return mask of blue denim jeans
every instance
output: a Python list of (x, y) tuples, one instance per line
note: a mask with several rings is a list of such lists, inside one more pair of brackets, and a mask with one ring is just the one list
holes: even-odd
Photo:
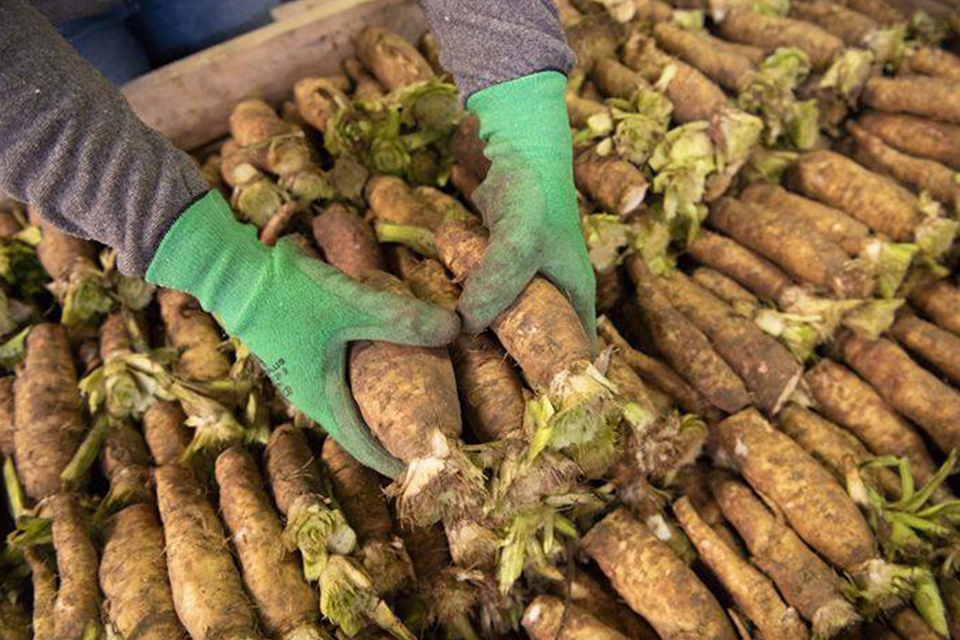
[(56, 25), (61, 34), (92, 64), (114, 84), (120, 85), (156, 67), (263, 25), (270, 21), (270, 10), (278, 4), (278, 0), (121, 0), (114, 8), (99, 14), (65, 22)]

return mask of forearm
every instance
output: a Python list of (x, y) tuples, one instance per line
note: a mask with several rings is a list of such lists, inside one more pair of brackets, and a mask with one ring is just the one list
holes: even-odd
[(574, 61), (574, 55), (567, 45), (560, 24), (557, 12), (552, 0), (418, 0), (439, 43), (441, 62), (446, 69), (452, 73), (465, 99), (474, 93), (493, 85), (541, 71), (552, 70), (566, 73)]
[(57, 34), (49, 23), (23, 0), (0, 0), (0, 115), (0, 191), (35, 207), (43, 218), (68, 233), (95, 240), (118, 249), (120, 269), (132, 274), (144, 274), (161, 239), (180, 213), (209, 188), (189, 157), (141, 122), (117, 90), (104, 79)]

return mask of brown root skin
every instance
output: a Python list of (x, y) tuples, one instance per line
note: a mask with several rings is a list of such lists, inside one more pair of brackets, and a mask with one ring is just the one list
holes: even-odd
[(357, 55), (360, 60), (376, 77), (385, 88), (389, 91), (417, 82), (432, 79), (435, 75), (426, 59), (408, 42), (397, 34), (379, 27), (369, 27), (361, 31), (356, 40)]
[(186, 417), (179, 406), (171, 402), (159, 401), (154, 404), (145, 412), (142, 422), (144, 436), (155, 465), (160, 466), (173, 463), (180, 460), (190, 442), (190, 433), (184, 425)]
[(276, 136), (292, 133), (291, 125), (281, 119), (270, 105), (261, 100), (251, 99), (238, 103), (234, 108), (229, 120), (231, 137), (242, 147), (264, 142)]
[(840, 592), (840, 579), (832, 569), (803, 543), (793, 530), (771, 513), (749, 488), (725, 472), (715, 471), (710, 476), (711, 489), (726, 518), (735, 528), (749, 549), (751, 561), (774, 581), (787, 603), (798, 610), (805, 619), (813, 624), (813, 630), (817, 635), (828, 638), (859, 621), (859, 617)]
[(100, 458), (101, 469), (110, 482), (109, 498), (114, 509), (118, 505), (153, 501), (149, 470), (150, 455), (143, 437), (139, 432), (128, 425), (120, 423), (109, 428), (101, 449)]
[(669, 22), (663, 22), (654, 26), (654, 35), (659, 46), (669, 54), (675, 55), (702, 72), (709, 78), (726, 89), (736, 93), (746, 88), (758, 72), (754, 62), (737, 52), (721, 47), (716, 47), (716, 39), (708, 35), (706, 31), (689, 31)]
[(885, 0), (841, 0), (841, 4), (861, 13), (869, 17), (880, 24), (886, 26), (891, 26), (897, 23), (905, 22), (910, 18), (898, 8)]
[(907, 607), (892, 615), (891, 620), (891, 624), (899, 636), (905, 639), (912, 640), (942, 640), (942, 637), (924, 621), (923, 617), (913, 608)]
[(369, 179), (364, 190), (365, 197), (377, 221), (422, 227), (434, 231), (442, 224), (442, 216), (417, 197), (407, 183), (395, 176), (377, 175)]
[(658, 637), (653, 628), (621, 602), (601, 583), (581, 568), (574, 567), (575, 574), (565, 582), (550, 582), (545, 586), (555, 597), (569, 601), (604, 624), (626, 636), (638, 640), (654, 640)]
[(909, 301), (927, 317), (941, 328), (960, 336), (960, 287), (948, 280), (943, 279), (914, 289), (909, 293)]
[(379, 246), (372, 230), (355, 212), (343, 205), (335, 204), (329, 207), (321, 214), (314, 218), (312, 224), (313, 236), (328, 262), (350, 276), (356, 278), (366, 271), (383, 269), (384, 265)]
[(850, 121), (846, 126), (855, 141), (854, 159), (875, 172), (887, 175), (918, 190), (926, 190), (937, 200), (950, 205), (960, 202), (960, 185), (955, 181), (956, 172), (933, 160), (918, 158), (902, 153), (886, 145), (881, 139)]
[(916, 49), (905, 59), (898, 71), (901, 74), (917, 74), (938, 77), (954, 82), (960, 82), (960, 57), (943, 49), (929, 46), (924, 46)]
[(15, 454), (15, 432), (16, 428), (15, 417), (15, 402), (14, 389), (16, 377), (11, 375), (0, 378), (0, 455), (5, 458), (12, 458)]
[(742, 379), (753, 396), (757, 406), (770, 415), (775, 415), (796, 387), (802, 375), (802, 368), (785, 348), (751, 321), (738, 314), (730, 307), (682, 273), (678, 271), (665, 280), (661, 289), (673, 305), (678, 310), (709, 338), (718, 353)]
[(576, 640), (580, 638), (589, 638), (599, 640), (626, 640), (626, 636), (607, 626), (586, 611), (575, 605), (569, 606), (558, 598), (541, 595), (535, 598), (526, 609), (522, 622), (524, 629), (532, 640)]
[(328, 473), (334, 494), (349, 523), (355, 530), (361, 543), (384, 542), (392, 540), (395, 534), (394, 525), (380, 486), (379, 478), (374, 472), (360, 464), (332, 439), (327, 437), (323, 445), (321, 459)]
[(701, 231), (687, 247), (688, 252), (700, 263), (710, 267), (737, 281), (755, 295), (766, 300), (777, 301), (784, 292), (792, 286), (792, 280), (775, 265), (729, 238), (707, 231)]
[(862, 105), (879, 111), (917, 115), (952, 124), (960, 124), (960, 85), (945, 79), (925, 76), (911, 76), (891, 78), (876, 76), (867, 80), (861, 98)]
[(96, 550), (88, 532), (88, 524), (77, 494), (59, 494), (49, 498), (43, 505), (41, 513), (52, 520), (53, 545), (56, 553), (59, 585), (54, 612), (54, 635), (58, 638), (76, 638), (99, 637), (99, 635), (87, 636), (92, 630), (98, 633), (100, 626), (100, 615), (101, 601), (97, 578), (99, 562)]
[(173, 464), (156, 468), (155, 475), (159, 511), (163, 525), (168, 572), (176, 609), (182, 624), (194, 640), (215, 640), (221, 638), (240, 640), (254, 640), (260, 637), (256, 631), (257, 623), (253, 607), (248, 600), (233, 560), (219, 519), (192, 470)]
[(907, 309), (898, 314), (897, 319), (890, 330), (890, 334), (901, 344), (927, 362), (932, 364), (956, 386), (960, 388), (960, 337), (916, 316)]
[(253, 458), (241, 448), (233, 447), (220, 454), (216, 462), (216, 478), (220, 491), (220, 508), (242, 565), (244, 582), (256, 605), (266, 630), (271, 634), (283, 638), (293, 638), (310, 630), (318, 637), (321, 633), (318, 625), (319, 609), (316, 598), (304, 577), (296, 557), (284, 548), (282, 541), (283, 530), (267, 494)]
[(330, 80), (326, 78), (311, 77), (299, 80), (294, 86), (294, 95), (298, 113), (305, 121), (318, 130), (322, 132), (326, 131), (330, 119), (340, 110), (349, 106), (349, 98)]
[(449, 150), (456, 163), (465, 169), (479, 180), (484, 180), (492, 162), (483, 154), (485, 145), (479, 136), (480, 125), (479, 120), (476, 116), (471, 114), (463, 118), (457, 130), (452, 137), (449, 144)]
[(14, 444), (18, 474), (28, 495), (36, 501), (59, 491), (61, 486), (60, 474), (71, 460), (83, 437), (85, 427), (82, 412), (82, 402), (77, 386), (77, 378), (66, 334), (61, 325), (41, 324), (32, 328), (27, 338), (25, 358), (19, 369), (14, 389), (17, 428), (14, 435)]
[(631, 258), (628, 263), (628, 270), (637, 287), (636, 299), (641, 309), (645, 323), (664, 357), (695, 388), (714, 405), (727, 412), (737, 411), (750, 403), (750, 396), (742, 381), (716, 352), (707, 337), (670, 304), (669, 299), (639, 258)]
[(782, 511), (788, 522), (805, 541), (837, 566), (851, 571), (877, 556), (876, 542), (868, 524), (842, 486), (818, 463), (787, 436), (775, 430), (753, 409), (747, 409), (728, 418), (715, 426), (720, 448), (725, 458), (735, 465), (754, 488), (770, 498)]
[(358, 58), (347, 58), (343, 63), (343, 70), (354, 85), (353, 95), (354, 99), (360, 102), (366, 101), (377, 100), (383, 97), (386, 92), (384, 88), (377, 79), (368, 72)]
[(879, 137), (888, 145), (904, 153), (937, 161), (955, 170), (960, 170), (960, 126), (943, 123), (916, 116), (875, 111), (865, 111), (856, 121), (860, 127)]
[(38, 549), (34, 548), (26, 548), (24, 552), (24, 557), (31, 570), (31, 579), (33, 594), (32, 629), (34, 640), (51, 640), (55, 639), (54, 630), (54, 610), (57, 594), (57, 577), (56, 573), (49, 563), (43, 558)]
[(455, 373), (467, 421), (474, 435), (483, 443), (521, 436), (525, 407), (524, 390), (518, 375), (508, 360), (504, 351), (488, 333), (475, 336), (460, 336), (451, 347)]
[(738, 9), (729, 13), (719, 25), (720, 36), (734, 41), (761, 47), (769, 53), (780, 47), (795, 46), (807, 54), (814, 69), (821, 70), (828, 66), (844, 47), (844, 42), (834, 35), (813, 24), (776, 15), (768, 15), (742, 9)]
[(53, 280), (67, 280), (79, 264), (94, 265), (96, 258), (96, 250), (91, 242), (66, 234), (43, 220), (34, 208), (28, 208), (30, 223), (41, 227), (41, 240), (37, 248), (37, 255), (42, 265)]
[(673, 510), (684, 531), (696, 548), (700, 558), (721, 582), (738, 606), (755, 625), (765, 640), (806, 640), (808, 633), (796, 610), (788, 607), (781, 598), (772, 582), (729, 547), (701, 517), (688, 499), (684, 497), (674, 503)]
[(862, 441), (872, 453), (879, 455), (889, 454), (905, 457), (911, 462), (911, 470), (920, 484), (928, 481), (936, 471), (936, 466), (920, 434), (893, 410), (874, 389), (846, 367), (828, 359), (824, 359), (805, 374), (805, 381), (821, 412), (829, 419), (847, 429)]
[(759, 300), (749, 291), (730, 277), (708, 267), (696, 267), (691, 274), (693, 280), (738, 311), (747, 315), (759, 306)]
[(180, 356), (176, 366), (176, 372), (192, 382), (209, 382), (227, 377), (231, 368), (230, 360), (221, 350), (222, 335), (214, 319), (203, 311), (196, 300), (187, 294), (169, 289), (161, 289), (157, 296), (166, 333), (168, 345), (180, 350)]
[(591, 73), (591, 79), (605, 96), (624, 99), (629, 99), (641, 89), (649, 89), (651, 85), (647, 81), (641, 74), (620, 62), (615, 58), (604, 58), (598, 60)]
[(841, 298), (866, 298), (872, 295), (875, 283), (867, 265), (852, 261), (843, 248), (798, 219), (779, 211), (726, 197), (711, 209), (709, 220), (713, 226), (744, 245), (771, 260), (797, 278), (827, 289), (834, 295)]
[(107, 523), (102, 557), (99, 569), (100, 586), (104, 594), (110, 624), (121, 637), (133, 637), (137, 634), (152, 640), (181, 640), (186, 633), (180, 623), (175, 609), (165, 561), (163, 532), (154, 505), (136, 503), (115, 514)]
[(940, 580), (938, 585), (947, 611), (948, 624), (951, 637), (960, 637), (960, 581), (954, 577), (948, 577)]
[(863, 223), (842, 211), (790, 192), (777, 185), (756, 183), (746, 188), (740, 195), (740, 200), (783, 214), (791, 215), (831, 241), (839, 245), (850, 255), (858, 254), (871, 237), (870, 229)]
[(879, 24), (869, 17), (856, 11), (826, 0), (804, 0), (801, 2), (791, 3), (790, 10), (790, 17), (809, 22), (817, 25), (843, 40), (845, 44), (851, 47), (861, 47), (867, 44), (867, 36), (880, 28)]
[(891, 180), (871, 172), (855, 162), (833, 151), (819, 150), (803, 154), (788, 171), (787, 182), (790, 188), (829, 205), (845, 211), (878, 232), (886, 234), (898, 242), (911, 241), (915, 230), (921, 221), (921, 215), (916, 198), (908, 191)]
[(736, 636), (722, 608), (710, 592), (666, 544), (657, 538), (642, 524), (621, 508), (608, 515), (591, 529), (583, 539), (583, 547), (607, 576), (616, 590), (631, 608), (650, 622), (660, 636), (666, 638), (692, 638), (733, 640)]
[(616, 58), (616, 51), (627, 35), (627, 26), (616, 22), (604, 12), (584, 16), (578, 20), (565, 26), (565, 34), (569, 45), (576, 55), (577, 63), (575, 69), (589, 72), (597, 61), (607, 58)]
[(960, 392), (945, 384), (910, 358), (905, 351), (894, 343), (886, 339), (871, 341), (851, 333), (844, 337), (840, 343), (845, 361), (869, 382), (892, 407), (926, 431), (942, 451), (948, 452), (960, 446)]
[(638, 209), (642, 204), (648, 188), (647, 180), (636, 166), (614, 155), (600, 156), (594, 148), (579, 155), (574, 163), (574, 174), (577, 187), (584, 191), (606, 211), (624, 217)]
[(108, 315), (100, 329), (100, 355), (103, 362), (108, 362), (112, 357), (132, 352), (132, 343), (126, 325), (126, 320), (123, 313), (119, 311), (114, 311)]
[(451, 169), (450, 179), (451, 183), (470, 205), (473, 210), (477, 210), (477, 206), (473, 203), (472, 196), (474, 192), (480, 185), (481, 179), (459, 164), (455, 164)]

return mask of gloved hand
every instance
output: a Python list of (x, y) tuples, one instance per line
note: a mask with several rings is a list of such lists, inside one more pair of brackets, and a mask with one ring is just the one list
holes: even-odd
[(238, 223), (220, 193), (211, 191), (188, 209), (166, 233), (145, 275), (150, 282), (195, 295), (204, 309), (217, 315), (228, 334), (238, 337), (259, 358), (278, 389), (296, 407), (324, 427), (335, 440), (362, 463), (394, 478), (402, 472), (404, 465), (386, 453), (362, 421), (346, 381), (346, 351), (349, 341), (376, 340), (423, 346), (443, 346), (459, 334), (459, 320), (456, 315), (419, 301), (374, 290), (359, 284), (331, 266), (308, 257), (292, 243), (281, 240), (273, 249), (260, 243), (252, 226)]
[(467, 332), (480, 332), (512, 303), (535, 274), (540, 273), (564, 291), (574, 306), (590, 339), (596, 344), (595, 280), (580, 227), (572, 165), (572, 144), (565, 103), (566, 77), (556, 71), (544, 71), (492, 86), (477, 92), (468, 99), (466, 108), (480, 118), (480, 136), (486, 143), (484, 154), (491, 160), (491, 167), (483, 183), (474, 192), (473, 199), (481, 210), (491, 236), (482, 264), (467, 279), (458, 308)]

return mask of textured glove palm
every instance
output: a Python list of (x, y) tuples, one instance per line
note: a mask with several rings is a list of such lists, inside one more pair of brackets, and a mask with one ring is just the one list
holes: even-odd
[(480, 118), (480, 136), (486, 143), (485, 154), (491, 161), (491, 167), (484, 181), (473, 195), (490, 231), (490, 241), (481, 266), (467, 279), (459, 307), (466, 331), (480, 332), (512, 303), (534, 275), (539, 272), (563, 290), (574, 305), (588, 335), (596, 341), (595, 280), (580, 227), (572, 171), (572, 145), (565, 104), (566, 77), (556, 71), (545, 71), (493, 86), (475, 93), (468, 99), (467, 108)]
[(262, 362), (271, 378), (291, 404), (322, 425), (333, 438), (362, 463), (394, 478), (404, 469), (401, 463), (386, 453), (362, 422), (346, 381), (346, 348), (354, 340), (377, 340), (424, 346), (440, 346), (453, 340), (459, 332), (459, 320), (454, 314), (415, 300), (380, 292), (356, 283), (335, 268), (304, 255), (294, 244), (282, 241), (272, 249), (258, 242), (254, 227), (236, 222), (225, 200), (213, 190), (189, 208), (167, 232), (145, 276), (150, 282), (191, 293), (205, 309), (217, 315), (228, 334), (239, 337)]

